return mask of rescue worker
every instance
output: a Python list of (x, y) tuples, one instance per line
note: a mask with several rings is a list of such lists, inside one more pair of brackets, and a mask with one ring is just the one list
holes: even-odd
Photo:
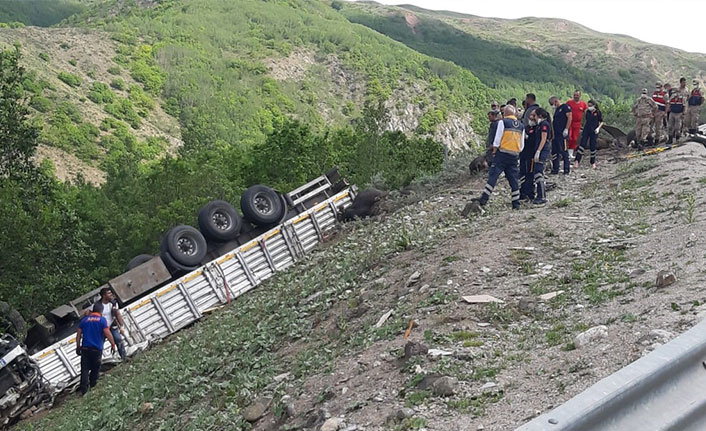
[(501, 173), (505, 174), (511, 189), (512, 203), (513, 209), (518, 209), (520, 205), (519, 196), (518, 173), (518, 155), (523, 150), (525, 137), (524, 127), (520, 121), (515, 117), (516, 112), (514, 107), (508, 105), (503, 109), (504, 118), (498, 124), (495, 138), (493, 144), (493, 162), (490, 168), (488, 181), (483, 192), (479, 198), (475, 198), (482, 206), (486, 204), (494, 188)]
[(536, 96), (532, 93), (527, 93), (526, 96), (524, 103), (523, 101), (523, 106), (526, 106), (524, 113), (522, 117), (523, 125), (527, 128), (529, 124), (529, 115), (540, 106), (536, 102)]
[(568, 128), (572, 120), (572, 114), (571, 109), (567, 103), (562, 104), (556, 96), (552, 96), (549, 100), (549, 104), (554, 107), (554, 114), (551, 146), (552, 168), (551, 174), (556, 175), (559, 173), (560, 159), (563, 160), (563, 173), (567, 176), (570, 172), (570, 164), (569, 155), (567, 149), (567, 138), (569, 134)]
[(589, 100), (586, 111), (583, 131), (581, 135), (581, 141), (576, 156), (574, 167), (578, 168), (580, 162), (587, 145), (590, 145), (590, 162), (593, 169), (596, 169), (597, 142), (597, 138), (603, 123), (602, 113), (594, 100)]
[(683, 85), (678, 89), (673, 89), (669, 98), (669, 102), (667, 106), (669, 118), (668, 125), (668, 134), (669, 136), (667, 146), (670, 147), (674, 140), (679, 140), (681, 136), (682, 123), (683, 119), (683, 114), (685, 109), (684, 105), (688, 96), (685, 92), (685, 79)]
[(87, 316), (83, 317), (79, 324), (76, 336), (76, 352), (81, 358), (80, 392), (84, 396), (88, 390), (88, 386), (93, 387), (97, 384), (104, 344), (104, 339), (107, 338), (111, 346), (111, 351), (113, 354), (117, 348), (105, 318), (101, 315), (104, 309), (102, 302), (98, 302), (93, 305), (92, 312)]
[(662, 132), (666, 117), (666, 113), (667, 93), (662, 88), (662, 84), (658, 81), (655, 86), (655, 90), (652, 95), (652, 99), (655, 103), (657, 107), (652, 123), (651, 128), (653, 135), (653, 140), (656, 145), (660, 143), (662, 139)]
[(536, 145), (537, 122), (533, 112), (529, 114), (528, 124), (525, 128), (525, 138), (523, 148), (519, 155), (519, 175), (520, 197), (520, 201), (531, 201), (535, 198), (534, 179), (533, 173), (534, 153)]
[(632, 109), (632, 112), (636, 119), (636, 124), (635, 129), (638, 146), (646, 145), (650, 130), (650, 123), (655, 117), (655, 113), (657, 110), (657, 105), (653, 99), (648, 96), (647, 88), (643, 88), (640, 96), (637, 100)]
[(682, 117), (680, 132), (680, 136), (686, 135), (686, 125), (685, 121), (687, 110), (688, 110), (687, 105), (688, 98), (690, 97), (690, 92), (686, 84), (686, 78), (682, 77), (680, 79), (680, 86), (677, 91), (681, 92), (684, 102), (684, 109)]
[(685, 126), (690, 134), (696, 134), (697, 132), (700, 110), (704, 100), (703, 93), (699, 87), (699, 83), (695, 78), (692, 83), (693, 84), (693, 88), (688, 99), (688, 107), (685, 116)]
[(546, 187), (544, 175), (544, 167), (550, 156), (550, 150), (553, 137), (553, 131), (549, 113), (544, 108), (539, 108), (533, 111), (533, 115), (537, 124), (536, 138), (537, 144), (534, 149), (533, 167), (534, 185), (536, 189), (536, 196), (532, 203), (535, 204), (544, 204), (547, 202), (546, 197)]
[(576, 89), (573, 95), (573, 99), (567, 101), (567, 103), (571, 109), (572, 113), (572, 119), (569, 128), (568, 150), (570, 158), (574, 158), (574, 153), (578, 145), (579, 136), (581, 131), (581, 124), (583, 116), (587, 109), (587, 104), (581, 100), (581, 92)]

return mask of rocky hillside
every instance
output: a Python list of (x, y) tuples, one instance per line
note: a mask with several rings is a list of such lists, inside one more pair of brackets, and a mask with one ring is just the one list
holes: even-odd
[[(26, 67), (35, 74), (36, 82), (32, 105), (44, 125), (41, 155), (52, 157), (62, 178), (81, 170), (89, 180), (100, 183), (103, 175), (113, 169), (117, 153), (128, 153), (146, 162), (185, 145), (185, 151), (231, 146), (247, 149), (277, 128), (284, 117), (298, 118), (318, 128), (351, 124), (360, 118), (367, 105), (383, 101), (388, 111), (383, 130), (400, 130), (411, 135), (432, 137), (454, 150), (477, 142), (475, 130), (486, 127), (481, 114), (493, 93), (467, 70), (416, 52), (366, 28), (352, 24), (326, 3), (299, 1), (262, 2), (245, 0), (200, 2), (199, 7), (183, 1), (130, 2), (112, 1), (66, 2), (61, 13), (57, 11), (55, 28), (0, 28), (0, 45), (20, 45)], [(16, 15), (0, 9), (0, 19), (40, 24), (55, 24), (37, 12), (26, 17), (26, 2), (15, 2)], [(12, 22), (8, 27), (22, 27)]]
[[(344, 13), (351, 21), (363, 24), (430, 55), (451, 60), (466, 67), (478, 75), (487, 84), (500, 84), (510, 67), (524, 75), (526, 80), (558, 84), (567, 75), (586, 90), (616, 98), (626, 91), (631, 97), (642, 87), (651, 88), (656, 80), (677, 82), (680, 76), (703, 79), (706, 68), (706, 55), (686, 52), (674, 48), (646, 43), (629, 36), (601, 33), (567, 20), (538, 18), (507, 19), (489, 18), (444, 11), (432, 11), (412, 6), (385, 6), (372, 2), (356, 2), (345, 5)], [(545, 59), (544, 70), (535, 64), (539, 59)], [(454, 55), (463, 49), (463, 55)], [(491, 58), (494, 64), (487, 64)]]
[[(19, 425), (17, 429), (73, 431), (96, 428), (109, 416), (114, 430), (172, 429), (306, 430), (510, 430), (567, 399), (682, 332), (704, 316), (704, 271), (693, 262), (706, 219), (696, 210), (705, 203), (699, 191), (706, 179), (705, 147), (692, 143), (661, 154), (630, 160), (616, 150), (599, 150), (599, 170), (576, 170), (568, 177), (555, 177), (547, 206), (526, 205), (519, 211), (509, 210), (509, 188), (501, 181), (484, 214), (459, 217), (462, 206), (485, 185), (484, 175), (468, 178), (465, 168), (452, 168), (443, 176), (420, 182), (391, 198), (397, 208), (394, 213), (344, 226), (329, 244), (318, 249), (307, 261), (274, 278), (161, 345), (110, 371), (87, 399), (72, 395), (44, 416)], [(658, 278), (660, 271), (675, 276)]]

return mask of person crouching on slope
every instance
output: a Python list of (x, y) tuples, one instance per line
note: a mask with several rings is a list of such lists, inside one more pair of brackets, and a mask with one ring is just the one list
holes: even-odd
[(486, 204), (492, 193), (500, 174), (504, 172), (511, 189), (512, 203), (513, 209), (518, 209), (520, 205), (519, 194), (520, 194), (518, 182), (518, 157), (524, 146), (525, 136), (524, 127), (520, 121), (515, 117), (516, 111), (512, 105), (506, 105), (503, 111), (504, 117), (498, 124), (496, 133), (492, 149), (493, 155), (493, 162), (490, 167), (488, 181), (483, 192), (479, 198), (473, 198), (483, 206)]
[(577, 152), (574, 168), (578, 168), (580, 162), (583, 156), (586, 146), (590, 144), (590, 161), (593, 169), (597, 168), (596, 167), (597, 141), (598, 135), (603, 124), (603, 119), (602, 114), (595, 101), (593, 100), (589, 100), (584, 118), (584, 127), (581, 136), (580, 145)]
[(546, 187), (544, 175), (544, 169), (545, 165), (549, 159), (550, 155), (551, 142), (553, 138), (553, 132), (549, 114), (544, 108), (538, 108), (533, 113), (537, 123), (537, 128), (535, 140), (538, 144), (534, 145), (533, 169), (534, 185), (536, 189), (536, 196), (532, 203), (535, 204), (542, 204), (546, 203)]

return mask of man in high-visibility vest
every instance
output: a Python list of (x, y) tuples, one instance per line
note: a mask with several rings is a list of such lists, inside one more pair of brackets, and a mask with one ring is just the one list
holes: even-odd
[(524, 127), (521, 121), (517, 119), (515, 107), (508, 105), (504, 109), (504, 118), (498, 122), (496, 134), (492, 146), (493, 158), (493, 162), (490, 168), (488, 181), (483, 192), (479, 198), (475, 198), (481, 206), (485, 205), (490, 197), (496, 184), (500, 174), (504, 172), (511, 189), (512, 205), (513, 209), (518, 209), (520, 206), (520, 195), (518, 179), (518, 157), (524, 146), (525, 135), (524, 131)]

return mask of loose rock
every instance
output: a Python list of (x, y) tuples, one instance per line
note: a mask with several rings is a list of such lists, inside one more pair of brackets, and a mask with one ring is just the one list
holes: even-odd
[(255, 422), (262, 417), (265, 413), (268, 407), (270, 400), (265, 398), (260, 398), (252, 404), (245, 409), (243, 413), (243, 417), (246, 421), (251, 422)]
[(408, 287), (420, 280), (421, 274), (419, 271), (416, 271), (408, 278), (407, 283), (407, 287)]
[(402, 408), (398, 410), (397, 411), (395, 415), (397, 419), (401, 421), (408, 418), (412, 417), (415, 413), (413, 409), (409, 408)]
[(425, 355), (428, 353), (429, 349), (425, 344), (410, 341), (405, 344), (404, 350), (404, 358), (405, 360), (409, 359), (414, 356)]
[(658, 272), (656, 283), (656, 288), (663, 288), (671, 285), (676, 282), (676, 276), (671, 272), (665, 270)]
[(343, 420), (340, 418), (330, 418), (323, 423), (320, 429), (320, 431), (336, 431), (343, 427)]
[(608, 335), (607, 327), (603, 325), (593, 327), (580, 334), (575, 337), (574, 342), (574, 346), (577, 348), (581, 348), (586, 346), (596, 340), (604, 338)]
[(482, 207), (476, 200), (465, 205), (463, 209), (460, 214), (462, 217), (466, 217), (470, 215), (471, 214), (482, 214), (484, 211)]
[(439, 396), (450, 396), (454, 394), (457, 383), (457, 379), (448, 376), (444, 376), (436, 380), (432, 386), (433, 393)]

